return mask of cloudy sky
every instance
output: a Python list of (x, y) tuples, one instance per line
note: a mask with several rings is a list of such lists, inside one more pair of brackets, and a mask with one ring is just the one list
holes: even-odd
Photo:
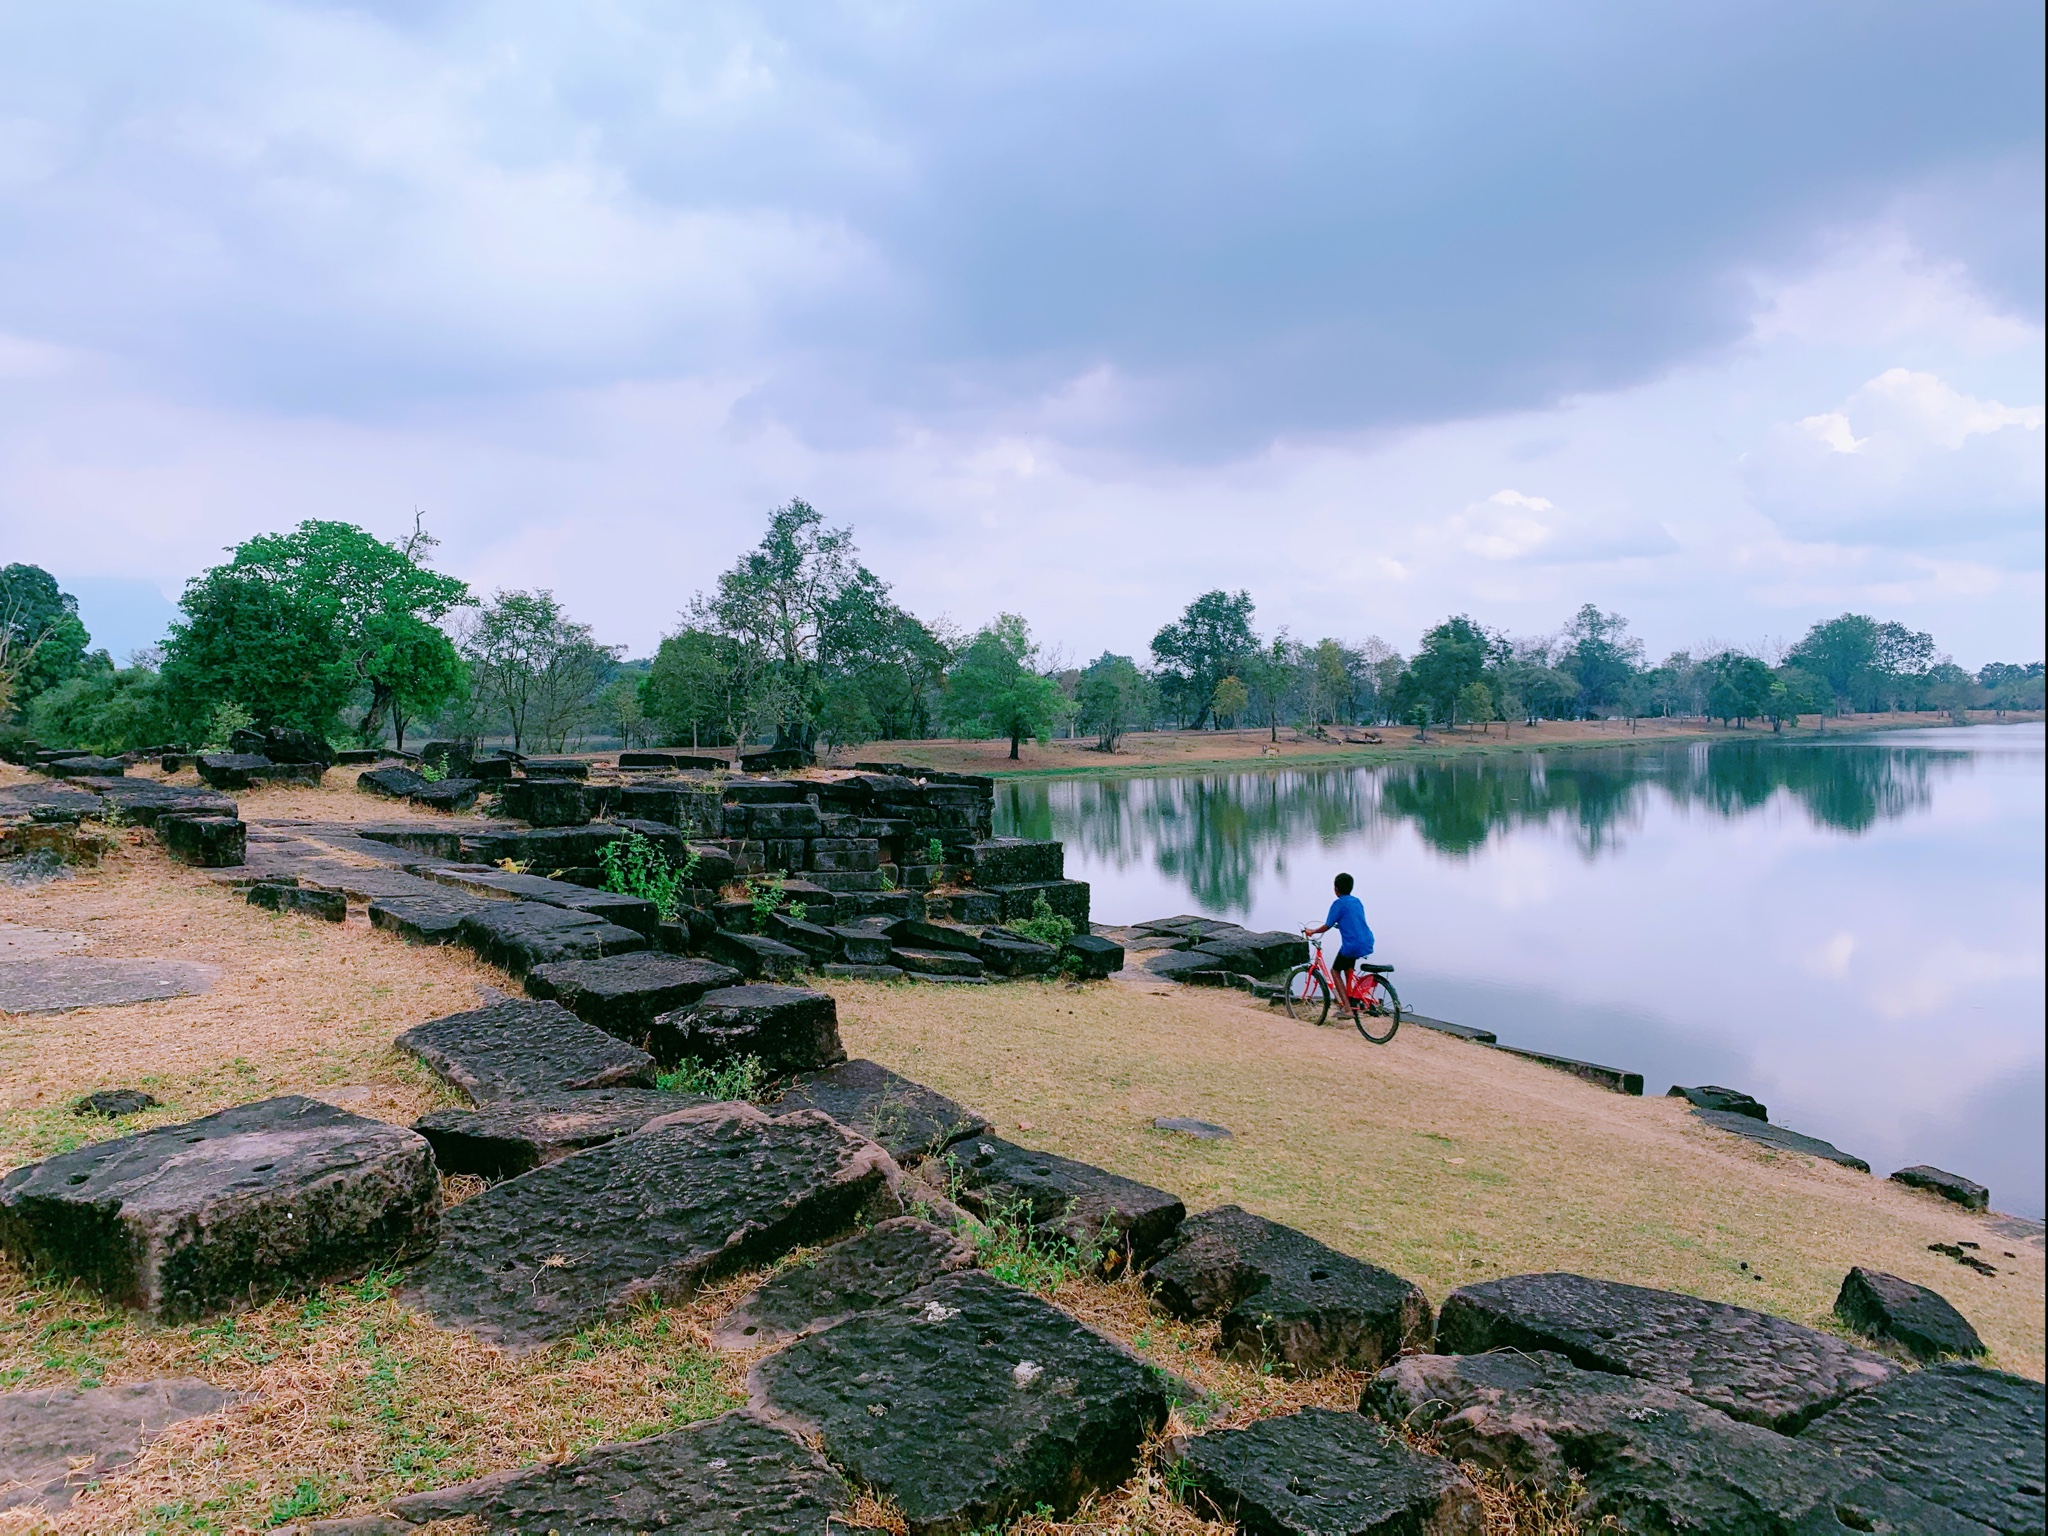
[(969, 626), (1010, 608), (1073, 657), (1132, 650), (1200, 589), (1248, 586), (1265, 629), (1412, 642), (1447, 612), (1541, 634), (1586, 600), (1625, 612), (1653, 649), (1787, 637), (1847, 607), (1910, 620), (1967, 665), (2041, 655), (2043, 616), (2043, 19), (2035, 0), (1884, 3), (1249, 5), (533, 4), (0, 3), (0, 556), (50, 567), (117, 653), (153, 639), (185, 579), (249, 533), (334, 516), (394, 537), (423, 509), (443, 566), (482, 588), (544, 586), (637, 655), (792, 495), (855, 527), (866, 558), (914, 611)]

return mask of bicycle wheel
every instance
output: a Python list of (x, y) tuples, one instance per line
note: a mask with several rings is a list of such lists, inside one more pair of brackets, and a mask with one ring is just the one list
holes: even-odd
[(1310, 965), (1297, 966), (1287, 975), (1285, 998), (1290, 1017), (1319, 1024), (1326, 1021), (1331, 1003), (1331, 995), (1327, 984)]
[(1353, 1011), (1353, 1019), (1360, 1034), (1370, 1043), (1385, 1044), (1394, 1038), (1401, 1020), (1401, 1005), (1395, 987), (1385, 975), (1378, 975), (1368, 1008)]

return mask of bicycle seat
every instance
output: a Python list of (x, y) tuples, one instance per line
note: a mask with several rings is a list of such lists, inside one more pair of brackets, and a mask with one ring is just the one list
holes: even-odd
[(1355, 961), (1356, 970), (1382, 974), (1389, 973), (1394, 969), (1393, 965), (1368, 960)]

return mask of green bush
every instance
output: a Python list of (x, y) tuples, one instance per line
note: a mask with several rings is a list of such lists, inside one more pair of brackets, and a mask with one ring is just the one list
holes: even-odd
[(763, 932), (768, 918), (782, 904), (785, 882), (784, 877), (779, 872), (750, 878), (749, 885), (753, 924), (755, 932)]
[(685, 894), (694, 878), (700, 860), (692, 852), (681, 865), (675, 865), (653, 840), (638, 832), (629, 832), (625, 837), (608, 844), (599, 852), (606, 890), (652, 901), (664, 923), (678, 920)]
[(45, 746), (80, 747), (110, 756), (164, 743), (174, 734), (158, 673), (142, 667), (89, 671), (52, 687), (36, 697), (27, 710), (27, 733)]
[(715, 1065), (693, 1060), (685, 1062), (676, 1070), (657, 1076), (657, 1085), (660, 1089), (703, 1096), (720, 1101), (756, 1101), (769, 1080), (763, 1061), (755, 1056), (747, 1056)]
[(1030, 918), (1008, 924), (1011, 929), (1037, 942), (1058, 947), (1074, 936), (1077, 927), (1071, 920), (1052, 911), (1046, 898), (1041, 894), (1035, 898)]

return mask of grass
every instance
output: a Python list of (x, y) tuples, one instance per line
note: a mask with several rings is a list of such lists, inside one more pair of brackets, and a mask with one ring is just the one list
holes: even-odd
[(719, 1064), (709, 1064), (692, 1060), (657, 1077), (657, 1086), (661, 1089), (697, 1095), (720, 1101), (755, 1101), (762, 1096), (770, 1078), (763, 1063), (757, 1056), (748, 1056)]

